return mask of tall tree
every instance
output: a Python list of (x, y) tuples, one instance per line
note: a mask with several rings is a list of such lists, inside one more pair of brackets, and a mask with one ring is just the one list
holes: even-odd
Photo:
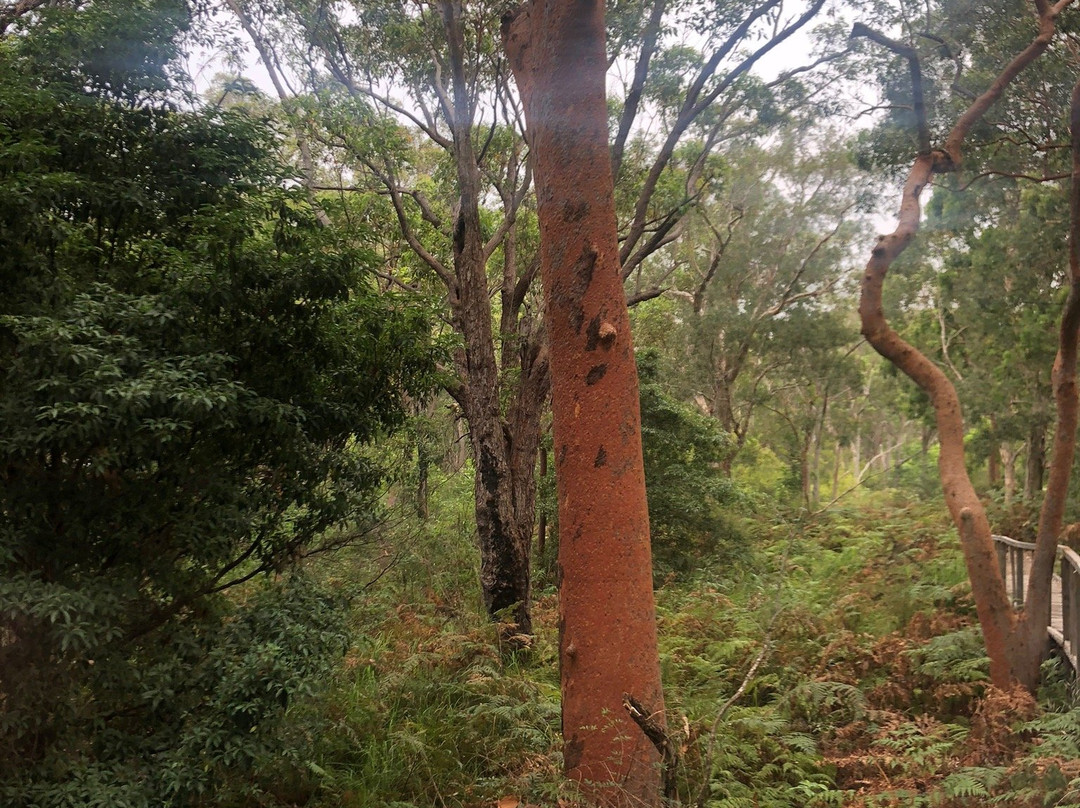
[[(283, 710), (327, 676), (347, 637), (334, 595), (303, 575), (301, 559), (348, 542), (373, 519), (380, 475), (357, 451), (402, 422), (406, 397), (421, 397), (432, 381), (431, 321), (404, 298), (377, 294), (369, 256), (327, 233), (277, 160), (273, 130), (241, 114), (177, 109), (178, 40), (195, 21), (186, 2), (99, 2), (46, 10), (0, 46), (0, 542), (0, 803), (7, 806), (192, 804), (289, 738)], [(222, 792), (223, 801), (245, 802), (251, 795)]]
[(660, 794), (657, 749), (622, 705), (644, 705), (649, 714), (640, 717), (662, 728), (664, 724), (652, 584), (648, 510), (642, 457), (638, 384), (628, 312), (621, 279), (611, 159), (607, 138), (605, 30), (602, 0), (543, 0), (520, 7), (503, 25), (505, 45), (523, 101), (536, 176), (546, 322), (550, 336), (555, 465), (560, 518), (560, 656), (565, 768), (579, 782), (594, 802), (614, 806), (659, 805)]
[[(1062, 514), (1061, 496), (1047, 496), (1041, 517), (1036, 551), (1024, 609), (1018, 616), (1013, 610), (997, 565), (988, 519), (966, 470), (964, 452), (964, 424), (957, 390), (943, 370), (891, 328), (883, 312), (883, 285), (890, 267), (914, 238), (919, 228), (921, 215), (920, 194), (936, 175), (959, 171), (962, 163), (962, 148), (969, 135), (1017, 77), (1046, 52), (1055, 36), (1058, 18), (1072, 0), (1062, 0), (1052, 5), (1045, 0), (1035, 0), (1036, 32), (1028, 44), (999, 70), (979, 96), (966, 93), (966, 104), (947, 132), (940, 147), (933, 147), (920, 54), (911, 43), (896, 41), (857, 23), (852, 36), (866, 37), (894, 54), (909, 71), (910, 85), (907, 124), (915, 135), (918, 153), (905, 180), (897, 229), (879, 240), (873, 249), (862, 280), (860, 311), (863, 333), (872, 346), (919, 385), (929, 397), (935, 410), (940, 444), (939, 470), (947, 504), (958, 530), (990, 662), (992, 682), (1005, 689), (1017, 682), (1032, 690), (1037, 685), (1040, 665), (1048, 643), (1045, 627), (1050, 605), (1050, 582)], [(1075, 304), (1071, 295), (1062, 329), (1061, 349), (1055, 367), (1056, 385), (1061, 391), (1059, 429), (1067, 428), (1072, 406), (1067, 401), (1074, 394), (1075, 336)], [(1058, 433), (1055, 462), (1066, 465), (1056, 470), (1068, 480), (1074, 436)], [(957, 72), (963, 69), (964, 59), (956, 58)], [(958, 73), (952, 87), (960, 86)]]
[(690, 306), (682, 309), (671, 327), (686, 335), (687, 366), (694, 378), (688, 381), (708, 410), (735, 439), (738, 449), (746, 443), (755, 409), (768, 397), (769, 377), (783, 371), (794, 354), (791, 339), (800, 342), (800, 330), (787, 327), (793, 310), (820, 309), (825, 317), (835, 307), (836, 293), (847, 273), (848, 254), (860, 232), (857, 219), (869, 196), (847, 148), (824, 145), (832, 133), (792, 133), (767, 148), (755, 143), (733, 144), (726, 152), (721, 190), (695, 206), (685, 240), (672, 253), (681, 264), (672, 277), (669, 293)]
[[(276, 64), (291, 64), (312, 101), (301, 106), (318, 114), (327, 164), (341, 168), (331, 186), (377, 192), (389, 197), (401, 237), (412, 254), (405, 271), (393, 274), (396, 283), (434, 280), (447, 300), (447, 318), (462, 340), (455, 362), (456, 380), (448, 386), (468, 422), (476, 471), (475, 502), (485, 604), (493, 615), (510, 612), (507, 637), (529, 633), (529, 544), (535, 520), (535, 472), (540, 436), (540, 417), (549, 387), (546, 337), (530, 291), (539, 268), (529, 165), (518, 104), (494, 39), (504, 4), (479, 0), (374, 0), (332, 5), (301, 0), (280, 4), (230, 1)], [(755, 63), (815, 17), (825, 0), (816, 0), (796, 16), (785, 15), (780, 0), (731, 4), (699, 16), (693, 3), (619, 4), (608, 61), (623, 64), (632, 77), (624, 88), (612, 156), (620, 187), (621, 255), (633, 302), (662, 294), (666, 276), (647, 262), (682, 233), (694, 201), (708, 191), (716, 179), (712, 157), (732, 135), (763, 127), (765, 117), (748, 112), (747, 98), (768, 98), (774, 114), (813, 96), (800, 69), (765, 85), (748, 73)], [(701, 35), (701, 50), (681, 48), (674, 27), (680, 19)], [(643, 121), (660, 109), (666, 117), (662, 138)]]
[(531, 182), (517, 105), (509, 93), (504, 69), (492, 55), (499, 19), (493, 5), (452, 0), (419, 4), (397, 0), (358, 3), (339, 17), (320, 4), (290, 3), (285, 10), (234, 0), (229, 4), (272, 65), (288, 65), (287, 54), (301, 52), (308, 63), (292, 64), (298, 74), (311, 77), (308, 89), (320, 102), (304, 106), (317, 114), (327, 170), (338, 175), (329, 186), (388, 197), (392, 216), (409, 255), (387, 269), (390, 286), (437, 286), (446, 298), (447, 319), (460, 338), (450, 391), (467, 422), (475, 470), (475, 512), (481, 560), (481, 586), (488, 613), (504, 621), (504, 638), (517, 645), (530, 635), (530, 546), (535, 520), (535, 472), (540, 442), (540, 421), (548, 389), (547, 350), (539, 317), (529, 295), (540, 262), (535, 252), (534, 221), (525, 203)]

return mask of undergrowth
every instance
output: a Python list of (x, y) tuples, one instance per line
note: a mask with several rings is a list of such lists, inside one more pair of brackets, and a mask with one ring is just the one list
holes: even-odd
[[(1049, 662), (1040, 701), (992, 689), (955, 536), (937, 508), (878, 500), (812, 518), (756, 520), (744, 530), (755, 548), (753, 567), (706, 567), (691, 577), (666, 582), (656, 593), (669, 732), (681, 750), (678, 804), (708, 808), (814, 808), (818, 806), (1080, 806), (1080, 706), (1068, 677)], [(301, 772), (265, 771), (267, 805), (352, 806), (578, 806), (573, 789), (562, 779), (556, 634), (557, 600), (553, 590), (540, 591), (534, 607), (535, 643), (526, 653), (503, 653), (477, 599), (466, 480), (450, 478), (438, 490), (441, 516), (424, 525), (405, 518), (349, 557), (322, 563), (321, 572), (351, 600), (353, 642), (323, 699), (293, 709), (323, 721)]]

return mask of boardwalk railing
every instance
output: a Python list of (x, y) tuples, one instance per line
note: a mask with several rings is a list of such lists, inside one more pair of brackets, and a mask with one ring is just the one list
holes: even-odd
[[(1050, 610), (1046, 618), (1048, 635), (1063, 651), (1075, 671), (1079, 671), (1077, 653), (1080, 648), (1080, 555), (1068, 547), (1058, 546), (1059, 572), (1053, 576), (1051, 584)], [(1022, 607), (1025, 599), (1027, 580), (1030, 573), (1035, 544), (999, 535), (993, 535), (999, 567), (1014, 608)]]

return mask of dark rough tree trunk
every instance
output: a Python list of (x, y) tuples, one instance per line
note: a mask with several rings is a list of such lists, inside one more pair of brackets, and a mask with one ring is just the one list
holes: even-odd
[(550, 339), (554, 451), (560, 526), (560, 652), (565, 767), (593, 803), (614, 806), (657, 806), (660, 799), (659, 754), (624, 709), (625, 696), (633, 696), (662, 726), (664, 705), (659, 674), (648, 519), (641, 449), (637, 376), (627, 308), (621, 278), (607, 122), (603, 0), (550, 0), (528, 3), (504, 21), (503, 38), (524, 105), (535, 168), (547, 326)]
[[(869, 258), (862, 280), (859, 310), (863, 335), (874, 348), (928, 393), (935, 412), (940, 444), (939, 469), (946, 503), (957, 527), (989, 659), (992, 683), (1005, 690), (1019, 683), (1033, 692), (1038, 682), (1039, 665), (1047, 648), (1046, 619), (1049, 608), (1050, 583), (1064, 496), (1046, 495), (1025, 609), (1019, 616), (1012, 609), (997, 563), (989, 522), (965, 468), (963, 415), (955, 387), (941, 369), (889, 327), (883, 311), (882, 292), (887, 271), (917, 234), (921, 212), (919, 196), (935, 174), (957, 170), (961, 162), (961, 147), (968, 134), (1018, 74), (1045, 52), (1055, 34), (1057, 17), (1072, 0), (1061, 0), (1053, 7), (1045, 0), (1034, 0), (1038, 15), (1038, 34), (1027, 48), (1012, 59), (984, 93), (976, 98), (957, 121), (941, 148), (932, 149), (925, 115), (920, 64), (915, 50), (858, 24), (851, 35), (867, 37), (909, 60), (912, 80), (913, 110), (918, 126), (919, 152), (905, 182), (897, 228), (893, 233), (880, 237)], [(1073, 242), (1073, 283), (1062, 327), (1061, 349), (1053, 372), (1059, 411), (1059, 424), (1055, 438), (1052, 486), (1060, 487), (1059, 475), (1067, 484), (1076, 430), (1075, 376), (1076, 324), (1078, 316), (1078, 271)], [(1075, 148), (1077, 134), (1074, 129), (1074, 173), (1080, 177)], [(1077, 235), (1074, 209), (1073, 236)], [(1076, 181), (1072, 201), (1076, 204)]]
[[(475, 466), (475, 509), (481, 557), (481, 586), (488, 613), (506, 618), (507, 639), (531, 634), (529, 560), (532, 529), (532, 509), (519, 499), (523, 491), (533, 497), (532, 467), (537, 446), (514, 446), (511, 436), (516, 434), (503, 420), (499, 396), (500, 380), (492, 327), (492, 315), (486, 271), (487, 257), (479, 210), (482, 189), (481, 176), (473, 144), (473, 110), (465, 68), (461, 2), (441, 0), (450, 58), (452, 98), (452, 128), (460, 205), (453, 233), (454, 275), (451, 304), (455, 328), (463, 337), (463, 347), (457, 359), (459, 374), (467, 382), (453, 391), (464, 411), (469, 426)], [(520, 472), (514, 452), (532, 455), (523, 481), (512, 472)], [(529, 514), (526, 525), (518, 514), (523, 511)]]

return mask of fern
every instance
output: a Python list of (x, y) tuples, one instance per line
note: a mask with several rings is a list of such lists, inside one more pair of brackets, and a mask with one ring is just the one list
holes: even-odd
[(857, 687), (846, 683), (823, 680), (808, 680), (795, 687), (790, 693), (787, 700), (792, 715), (808, 721), (816, 729), (840, 723), (850, 723), (865, 717), (867, 706), (865, 696)]
[(914, 661), (914, 671), (940, 682), (959, 683), (983, 682), (989, 680), (989, 660), (986, 655), (981, 633), (976, 625), (947, 634), (932, 637), (923, 646), (904, 652)]
[(944, 798), (951, 799), (975, 797), (986, 798), (991, 797), (1002, 782), (1006, 779), (1008, 772), (1007, 767), (966, 767), (948, 775), (941, 781), (941, 793)]

